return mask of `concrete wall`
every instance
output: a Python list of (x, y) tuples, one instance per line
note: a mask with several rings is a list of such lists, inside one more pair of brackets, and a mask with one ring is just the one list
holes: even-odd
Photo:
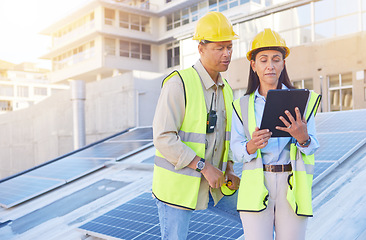
[[(27, 169), (65, 154), (74, 150), (73, 145), (72, 106), (70, 90), (64, 90), (29, 108), (0, 115), (0, 179)], [(86, 123), (86, 145), (134, 126), (151, 125), (161, 81), (160, 77), (134, 80), (133, 72), (86, 84), (85, 119)], [(143, 107), (135, 108), (137, 102)], [(140, 118), (140, 122), (136, 124), (136, 118)], [(138, 82), (139, 87), (135, 88), (135, 82)]]

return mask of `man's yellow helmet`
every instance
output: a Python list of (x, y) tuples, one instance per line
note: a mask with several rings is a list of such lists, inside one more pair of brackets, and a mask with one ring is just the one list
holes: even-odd
[(200, 41), (205, 40), (215, 42), (227, 41), (234, 40), (239, 38), (237, 34), (233, 30), (233, 26), (229, 21), (222, 13), (218, 12), (208, 12), (207, 14), (198, 20), (195, 30), (195, 33), (192, 39)]
[(251, 47), (251, 49), (247, 54), (246, 56), (249, 61), (253, 58), (252, 53), (256, 50), (262, 48), (275, 47), (279, 47), (284, 49), (284, 58), (285, 58), (289, 55), (290, 51), (286, 44), (285, 40), (276, 32), (268, 28), (261, 32), (257, 34), (253, 40)]

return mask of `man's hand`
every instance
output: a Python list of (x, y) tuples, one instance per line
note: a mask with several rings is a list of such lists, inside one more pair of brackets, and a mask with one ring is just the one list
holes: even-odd
[(211, 187), (214, 188), (220, 188), (225, 182), (225, 178), (223, 172), (208, 162), (206, 162), (205, 165), (204, 169), (201, 172), (208, 182)]
[(240, 179), (234, 172), (233, 167), (233, 162), (229, 161), (228, 160), (227, 168), (225, 172), (225, 174), (226, 182), (227, 182), (231, 181), (231, 185), (228, 185), (228, 188), (233, 190), (237, 190), (239, 189)]

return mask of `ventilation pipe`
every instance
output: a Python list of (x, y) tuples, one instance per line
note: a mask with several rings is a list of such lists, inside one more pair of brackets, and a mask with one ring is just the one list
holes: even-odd
[(78, 149), (84, 146), (85, 146), (86, 142), (85, 131), (85, 98), (86, 100), (85, 93), (85, 82), (82, 80), (70, 80), (71, 94), (71, 99), (73, 106), (73, 134), (74, 150)]

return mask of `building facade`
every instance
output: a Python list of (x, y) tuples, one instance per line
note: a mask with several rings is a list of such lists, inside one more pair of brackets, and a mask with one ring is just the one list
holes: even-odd
[[(195, 22), (209, 11), (220, 11), (230, 19), (240, 39), (234, 41), (234, 51), (231, 66), (225, 74), (234, 90), (236, 99), (245, 92), (250, 63), (244, 58), (254, 36), (265, 28), (270, 28), (280, 33), (285, 39), (291, 50), (290, 57), (286, 59), (287, 69), (292, 80), (297, 87), (313, 89), (323, 95), (321, 111), (334, 111), (366, 108), (365, 54), (366, 22), (366, 0), (303, 0), (299, 1), (287, 0), (207, 0), (201, 1), (159, 0), (141, 1), (124, 0), (91, 0), (78, 10), (44, 30), (43, 34), (52, 36), (53, 46), (50, 52), (42, 57), (52, 60), (53, 72), (49, 75), (53, 82), (64, 82), (70, 79), (80, 79), (87, 82), (100, 80), (127, 72), (132, 72), (134, 77), (160, 79), (174, 69), (183, 69), (195, 63), (199, 56), (197, 52), (197, 43), (191, 39), (194, 31)], [(152, 118), (154, 109), (149, 108), (148, 118)], [(123, 80), (134, 82), (134, 78)], [(137, 93), (134, 98), (141, 96)], [(160, 87), (158, 83), (155, 91)]]
[(48, 70), (37, 68), (34, 63), (28, 63), (14, 64), (0, 61), (0, 114), (12, 111), (23, 109), (31, 106), (45, 99), (58, 91), (68, 89), (69, 86), (65, 84), (51, 84), (47, 78)]

